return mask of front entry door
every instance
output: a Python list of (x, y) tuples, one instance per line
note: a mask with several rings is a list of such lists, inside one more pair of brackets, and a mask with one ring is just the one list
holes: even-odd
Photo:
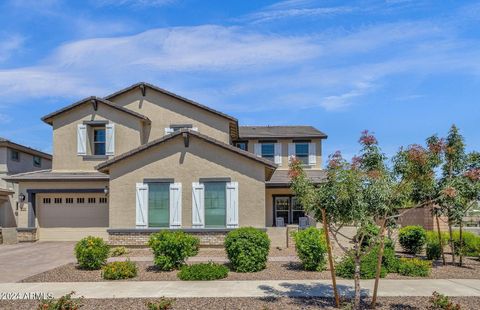
[(276, 223), (276, 219), (280, 217), (284, 219), (284, 224), (299, 224), (299, 218), (305, 216), (305, 212), (301, 206), (297, 201), (295, 196), (274, 196), (274, 223)]

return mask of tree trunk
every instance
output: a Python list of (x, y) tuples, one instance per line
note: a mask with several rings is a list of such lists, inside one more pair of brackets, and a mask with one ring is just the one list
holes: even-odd
[(455, 246), (453, 240), (453, 234), (451, 221), (449, 219), (448, 223), (449, 233), (449, 241), (451, 249), (452, 260), (452, 264), (455, 264)]
[(436, 217), (437, 231), (438, 235), (441, 252), (443, 266), (447, 265), (446, 264), (446, 261), (443, 246), (443, 241), (441, 232), (440, 228), (439, 217), (437, 214)]
[(378, 254), (377, 265), (375, 281), (374, 288), (371, 305), (372, 309), (376, 309), (376, 303), (378, 288), (381, 272), (382, 264), (384, 249), (385, 229), (386, 223), (386, 218), (384, 218), (382, 222), (380, 234), (380, 246)]
[(327, 244), (327, 248), (329, 263), (331, 273), (332, 283), (334, 294), (336, 306), (338, 308), (340, 308), (340, 303), (339, 296), (336, 283), (336, 279), (335, 270), (332, 251), (330, 239), (328, 226), (326, 217), (326, 213), (325, 209), (322, 208), (323, 227), (325, 235), (326, 242)]
[(459, 225), (459, 247), (460, 245), (459, 252), (459, 265), (462, 266), (463, 262), (463, 220), (462, 220)]
[(354, 309), (360, 309), (361, 296), (360, 295), (361, 291), (360, 282), (360, 271), (361, 261), (359, 256), (357, 252), (358, 250), (357, 248), (355, 251), (354, 260), (355, 264), (354, 281), (355, 290), (354, 305)]

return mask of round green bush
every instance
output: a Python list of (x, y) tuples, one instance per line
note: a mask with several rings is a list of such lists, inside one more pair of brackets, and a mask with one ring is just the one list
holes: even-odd
[(98, 237), (89, 236), (84, 238), (78, 242), (75, 247), (75, 253), (79, 267), (83, 269), (94, 270), (100, 269), (106, 262), (109, 255), (110, 247), (106, 244), (102, 238)]
[[(480, 236), (468, 231), (462, 231), (462, 241), (463, 247), (461, 252), (465, 256), (470, 256), (475, 257), (480, 254)], [(454, 231), (452, 235), (453, 235), (453, 241), (455, 249), (455, 254), (458, 255), (460, 254), (460, 235), (459, 231)]]
[(303, 269), (311, 271), (320, 271), (325, 269), (326, 263), (327, 243), (326, 245), (325, 237), (321, 230), (314, 227), (310, 227), (306, 229), (298, 231), (294, 234), (295, 246), (297, 254), (302, 263)]
[(437, 260), (441, 258), (441, 244), (444, 246), (447, 245), (448, 241), (448, 234), (445, 232), (441, 233), (441, 243), (439, 241), (438, 232), (436, 231), (427, 231), (426, 238), (426, 255), (428, 260)]
[(420, 226), (405, 226), (399, 230), (399, 242), (402, 247), (404, 251), (410, 254), (419, 254), (422, 250), (426, 242), (426, 232), (424, 228)]
[(416, 258), (400, 258), (399, 266), (398, 269), (398, 273), (405, 276), (420, 277), (427, 277), (430, 273), (431, 268), (432, 264), (430, 260), (423, 260)]
[(186, 265), (182, 266), (180, 271), (177, 275), (181, 280), (188, 281), (193, 281), (198, 280), (202, 281), (207, 280), (214, 280), (226, 278), (228, 275), (229, 270), (226, 266), (218, 264), (211, 262), (203, 263), (190, 265)]
[(102, 278), (109, 280), (115, 280), (132, 278), (137, 275), (137, 267), (135, 263), (128, 260), (126, 261), (121, 261), (113, 262), (109, 263), (102, 267)]
[(254, 272), (262, 270), (266, 267), (270, 244), (270, 241), (266, 232), (250, 227), (246, 227), (242, 228), (236, 229), (228, 233), (225, 239), (225, 249), (233, 269), (238, 272)]
[(157, 268), (163, 271), (169, 271), (180, 267), (185, 264), (185, 260), (189, 257), (197, 255), (199, 246), (199, 239), (184, 232), (178, 231), (161, 231), (151, 235), (148, 244), (152, 249), (154, 256), (154, 263)]
[[(363, 279), (371, 279), (375, 278), (378, 258), (378, 253), (379, 247), (377, 246), (372, 249), (371, 251), (362, 257), (360, 265), (360, 277)], [(382, 266), (381, 270), (380, 277), (383, 278), (390, 272), (397, 272), (398, 268), (399, 260), (395, 255), (395, 251), (389, 247), (385, 247), (382, 262)], [(353, 253), (349, 253), (342, 258), (341, 262), (336, 265), (336, 274), (341, 277), (349, 279), (353, 279), (355, 267)]]

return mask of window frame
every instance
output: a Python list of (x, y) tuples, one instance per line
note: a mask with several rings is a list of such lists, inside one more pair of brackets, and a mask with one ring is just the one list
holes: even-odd
[[(19, 162), (20, 160), (20, 152), (17, 150), (11, 149), (10, 152), (10, 158), (12, 161)], [(13, 154), (17, 154), (17, 156), (18, 157), (14, 158)]]
[[(150, 182), (144, 182), (149, 185), (148, 186), (148, 227), (161, 228), (169, 228), (170, 226), (170, 199), (171, 201), (170, 192), (170, 185), (174, 182), (166, 181), (152, 181)], [(166, 191), (168, 199), (166, 203), (167, 216), (166, 221), (166, 225), (163, 220), (162, 223), (152, 225), (151, 218), (151, 213), (153, 208), (151, 208), (152, 194), (151, 196), (152, 185), (163, 185), (166, 187)], [(160, 203), (162, 203), (161, 201), (160, 199)], [(163, 208), (159, 208), (157, 209), (161, 209)]]
[[(261, 157), (271, 161), (274, 162), (275, 160), (275, 142), (262, 142), (260, 143), (261, 147)], [(270, 154), (266, 155), (264, 153), (264, 146), (270, 146), (271, 144), (272, 149), (271, 156)]]
[[(295, 146), (295, 157), (296, 159), (301, 161), (303, 166), (304, 164), (305, 166), (309, 165), (309, 161), (310, 143), (308, 142), (294, 142)], [(301, 153), (301, 155), (298, 154), (297, 150), (297, 146), (301, 146), (299, 145), (306, 145), (306, 153)], [(303, 159), (305, 160), (302, 160)]]
[[(203, 184), (204, 188), (204, 227), (207, 228), (226, 228), (227, 222), (227, 204), (226, 195), (227, 181), (221, 180), (213, 180), (209, 181), (204, 181), (200, 183)], [(223, 208), (224, 214), (223, 219), (223, 223), (220, 225), (211, 225), (207, 224), (207, 193), (209, 185), (213, 185), (223, 184), (223, 195), (224, 196), (223, 203), (224, 207)], [(213, 210), (216, 209), (220, 209), (218, 208), (208, 208)]]
[[(106, 126), (104, 125), (100, 125), (96, 126), (91, 126), (92, 128), (92, 155), (95, 156), (106, 156)], [(103, 131), (103, 136), (104, 140), (102, 141), (97, 141), (96, 138), (96, 132), (101, 132), (99, 131)], [(102, 145), (103, 143), (103, 153), (101, 154), (97, 154), (97, 145)]]

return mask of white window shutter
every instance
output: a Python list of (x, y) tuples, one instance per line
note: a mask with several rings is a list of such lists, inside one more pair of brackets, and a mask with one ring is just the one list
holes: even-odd
[(254, 146), (254, 154), (261, 157), (262, 153), (261, 155), (261, 144), (259, 143), (255, 143)]
[(204, 185), (200, 183), (194, 182), (192, 185), (192, 228), (204, 228), (205, 224), (204, 217)]
[(309, 161), (309, 165), (316, 165), (316, 143), (309, 143), (309, 155), (308, 159)]
[(86, 155), (87, 143), (87, 126), (84, 124), (78, 124), (77, 129), (77, 154), (80, 155)]
[(182, 224), (182, 183), (171, 183), (170, 186), (170, 212), (170, 217), (169, 224), (170, 228), (181, 228)]
[(295, 143), (289, 143), (288, 146), (288, 152), (289, 162), (291, 162), (291, 160), (294, 156), (295, 158)]
[(148, 228), (148, 184), (141, 183), (137, 183), (136, 186), (136, 228)]
[(226, 222), (227, 228), (236, 228), (239, 226), (238, 205), (238, 182), (227, 182), (226, 187), (226, 216), (227, 220)]
[(166, 135), (170, 134), (174, 132), (174, 129), (169, 127), (165, 128), (165, 135)]
[(108, 124), (106, 124), (106, 155), (114, 155), (115, 151), (115, 125), (110, 123)]
[(281, 165), (282, 163), (282, 144), (280, 143), (275, 143), (274, 146), (274, 156), (275, 154), (274, 160), (275, 164)]

